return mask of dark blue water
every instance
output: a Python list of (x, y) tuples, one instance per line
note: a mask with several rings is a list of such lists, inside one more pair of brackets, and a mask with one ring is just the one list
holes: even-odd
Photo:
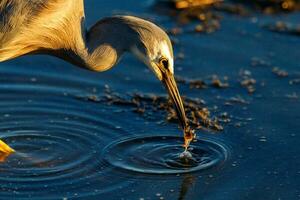
[[(189, 33), (176, 36), (175, 54), (181, 52), (185, 54), (185, 59), (176, 61), (176, 74), (187, 79), (203, 79), (214, 74), (228, 77), (229, 88), (223, 89), (211, 88), (200, 90), (191, 88), (183, 83), (179, 85), (182, 94), (189, 97), (203, 99), (209, 108), (217, 108), (218, 112), (226, 112), (232, 116), (233, 122), (224, 125), (224, 131), (214, 134), (207, 131), (197, 131), (198, 141), (192, 144), (193, 160), (183, 161), (178, 156), (182, 151), (181, 133), (175, 124), (162, 122), (166, 117), (158, 114), (149, 119), (133, 112), (131, 107), (112, 105), (87, 100), (78, 97), (93, 95), (103, 96), (106, 84), (116, 92), (122, 95), (134, 93), (165, 95), (165, 91), (149, 70), (129, 54), (112, 70), (102, 73), (89, 72), (75, 67), (63, 61), (47, 56), (28, 56), (0, 64), (0, 137), (18, 151), (0, 164), (0, 199), (133, 199), (184, 199), (188, 200), (209, 199), (213, 200), (226, 199), (300, 199), (300, 163), (299, 159), (300, 127), (300, 85), (292, 81), (300, 78), (300, 37), (267, 31), (263, 26), (281, 20), (293, 23), (299, 23), (300, 15), (296, 13), (267, 16), (255, 13), (247, 18), (223, 13), (220, 30), (212, 34), (203, 34)], [(154, 1), (101, 1), (91, 0), (86, 2), (86, 15), (88, 27), (96, 22), (98, 18), (114, 14), (131, 14), (151, 19), (165, 28), (170, 28), (178, 26), (175, 20), (153, 11)], [(249, 93), (240, 84), (242, 72), (256, 80), (254, 95)], [(288, 77), (279, 77), (271, 71), (275, 66), (285, 70), (289, 73)], [(247, 103), (226, 104), (233, 96), (245, 99)], [(257, 60), (264, 61), (256, 66), (252, 65)]]

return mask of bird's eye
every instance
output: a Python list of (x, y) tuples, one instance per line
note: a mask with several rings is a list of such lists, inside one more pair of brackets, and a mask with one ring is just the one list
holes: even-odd
[(168, 69), (169, 65), (169, 63), (167, 59), (166, 58), (162, 58), (160, 61), (160, 63), (163, 67), (164, 66), (165, 69)]

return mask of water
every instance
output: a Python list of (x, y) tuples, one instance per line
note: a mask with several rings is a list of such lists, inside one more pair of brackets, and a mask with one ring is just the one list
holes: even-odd
[[(18, 151), (0, 164), (0, 199), (129, 199), (184, 199), (188, 200), (201, 199), (300, 199), (299, 182), (300, 184), (299, 155), (300, 105), (299, 98), (292, 98), (300, 95), (299, 84), (289, 85), (290, 80), (299, 78), (299, 37), (274, 33), (261, 28), (265, 24), (274, 22), (278, 19), (293, 22), (299, 21), (299, 13), (285, 15), (271, 16), (254, 15), (255, 19), (224, 14), (220, 30), (210, 35), (183, 34), (176, 37), (180, 42), (175, 45), (175, 53), (185, 52), (185, 59), (176, 61), (176, 74), (191, 79), (204, 78), (212, 74), (229, 77), (230, 88), (226, 89), (207, 88), (203, 90), (191, 89), (185, 84), (178, 85), (183, 95), (205, 99), (210, 110), (216, 105), (218, 112), (226, 112), (233, 116), (232, 120), (221, 133), (215, 134), (205, 131), (197, 131), (198, 141), (192, 144), (190, 151), (194, 158), (186, 160), (179, 157), (182, 152), (182, 134), (176, 124), (162, 123), (165, 117), (158, 113), (148, 119), (133, 112), (131, 107), (112, 105), (85, 100), (77, 97), (88, 95), (102, 95), (106, 84), (121, 94), (137, 92), (144, 93), (167, 94), (149, 70), (131, 56), (127, 56), (111, 71), (103, 73), (95, 73), (80, 69), (55, 58), (44, 56), (28, 56), (0, 64), (0, 137)], [(176, 22), (166, 16), (155, 13), (152, 8), (153, 1), (140, 2), (132, 1), (92, 1), (86, 1), (87, 24), (92, 25), (99, 18), (116, 13), (128, 13), (151, 18), (162, 26), (168, 28), (176, 26)], [(251, 96), (239, 83), (241, 69), (250, 71), (252, 76), (257, 80), (256, 92)], [(277, 66), (290, 72), (288, 78), (279, 78), (272, 73), (272, 66)], [(243, 104), (226, 105), (224, 101), (237, 96), (244, 98), (249, 103)], [(271, 66), (250, 67), (253, 57), (257, 57), (271, 64)]]
[(220, 165), (227, 160), (228, 157), (226, 148), (216, 142), (208, 140), (203, 140), (193, 143), (190, 147), (189, 153), (183, 154), (182, 138), (171, 136), (157, 136), (155, 137), (151, 136), (147, 137), (142, 137), (118, 141), (108, 146), (104, 151), (104, 157), (107, 162), (121, 170), (125, 170), (149, 174), (178, 174), (202, 171)]

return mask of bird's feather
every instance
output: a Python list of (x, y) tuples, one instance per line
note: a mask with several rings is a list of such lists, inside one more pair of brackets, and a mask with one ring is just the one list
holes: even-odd
[(82, 21), (84, 17), (84, 9), (83, 0), (0, 0), (0, 61), (9, 59), (41, 49), (75, 49), (79, 47), (75, 45), (84, 45), (82, 41), (73, 41), (79, 39), (78, 34), (82, 34), (80, 29)]

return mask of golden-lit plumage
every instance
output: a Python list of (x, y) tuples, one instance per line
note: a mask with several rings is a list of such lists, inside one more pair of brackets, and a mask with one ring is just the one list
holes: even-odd
[(95, 71), (105, 71), (116, 65), (118, 61), (125, 52), (131, 52), (151, 69), (160, 81), (164, 83), (176, 108), (181, 126), (184, 130), (187, 125), (183, 104), (176, 85), (174, 77), (173, 61), (173, 52), (172, 45), (168, 36), (161, 28), (151, 22), (132, 16), (116, 16), (103, 19), (99, 21), (86, 32), (84, 21), (84, 0), (0, 0), (0, 62), (12, 59), (27, 54), (49, 54), (63, 59), (71, 63), (84, 68)]
[(50, 54), (61, 58), (78, 66), (97, 71), (104, 71), (109, 69), (117, 63), (122, 54), (126, 51), (130, 51), (132, 46), (145, 46), (149, 52), (144, 52), (144, 54), (150, 53), (157, 54), (153, 51), (160, 47), (158, 43), (162, 41), (168, 45), (166, 51), (170, 51), (169, 55), (169, 59), (173, 59), (172, 47), (169, 38), (159, 27), (148, 21), (138, 18), (130, 16), (117, 16), (103, 19), (98, 22), (88, 31), (86, 31), (84, 21), (84, 0), (1, 0), (0, 5), (0, 61), (4, 61), (28, 54)]
[(84, 15), (83, 4), (83, 0), (26, 0), (2, 0), (0, 3), (0, 17), (2, 18), (0, 27), (1, 31), (0, 38), (0, 61), (6, 60), (37, 51), (50, 50), (59, 50), (64, 49), (76, 52), (80, 52), (85, 48), (83, 40), (80, 40), (82, 34), (81, 25)]

